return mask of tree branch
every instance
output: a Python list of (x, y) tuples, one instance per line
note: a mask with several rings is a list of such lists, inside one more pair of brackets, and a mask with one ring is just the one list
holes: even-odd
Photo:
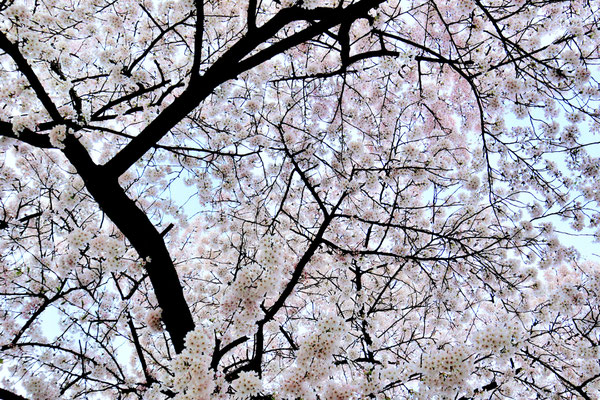
[(28, 129), (23, 130), (19, 134), (15, 134), (13, 130), (13, 126), (10, 122), (0, 121), (0, 136), (2, 136), (20, 141), (39, 148), (45, 148), (50, 149), (55, 148), (50, 142), (49, 137), (46, 135), (35, 133)]
[(256, 20), (257, 4), (257, 0), (249, 0), (247, 15), (247, 18), (248, 32), (250, 32), (255, 29), (256, 29)]
[(195, 328), (190, 310), (184, 297), (182, 288), (175, 267), (161, 235), (150, 221), (145, 213), (137, 207), (134, 201), (129, 198), (119, 184), (117, 178), (106, 174), (104, 167), (95, 164), (81, 143), (72, 135), (68, 135), (65, 141), (64, 154), (75, 167), (83, 180), (88, 190), (100, 207), (128, 239), (141, 258), (146, 260), (146, 268), (159, 305), (163, 311), (162, 316), (166, 329), (169, 333), (176, 352), (181, 352), (184, 348), (184, 339), (187, 333)]
[(10, 391), (0, 388), (0, 400), (29, 400), (24, 397)]
[(57, 122), (62, 122), (63, 118), (48, 94), (37, 76), (19, 50), (17, 45), (10, 42), (4, 33), (0, 31), (0, 49), (4, 50), (13, 60), (22, 74), (26, 77), (37, 96), (53, 120)]
[[(243, 72), (252, 69), (275, 56), (320, 34), (344, 21), (365, 17), (370, 10), (377, 7), (384, 0), (362, 0), (343, 9), (335, 8), (318, 8), (309, 10), (298, 7), (287, 8), (280, 11), (270, 20), (259, 28), (254, 29), (236, 43), (217, 60), (205, 73), (202, 77), (192, 79), (182, 94), (168, 106), (137, 136), (106, 164), (106, 172), (115, 177), (120, 176), (150, 149), (158, 143), (174, 126), (182, 120), (220, 85), (226, 81), (234, 78)], [(270, 46), (247, 59), (243, 60), (253, 49), (271, 39), (287, 24), (298, 20), (313, 21), (321, 21)]]
[(196, 12), (195, 36), (194, 49), (194, 54), (193, 63), (191, 69), (191, 75), (190, 80), (195, 81), (200, 75), (200, 61), (202, 57), (202, 53), (204, 26), (204, 9), (203, 0), (195, 0)]

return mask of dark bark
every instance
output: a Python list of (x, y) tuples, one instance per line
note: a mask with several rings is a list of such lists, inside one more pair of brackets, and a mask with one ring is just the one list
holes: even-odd
[[(378, 7), (384, 0), (364, 0), (342, 9), (328, 8), (318, 8), (311, 10), (295, 7), (284, 9), (262, 26), (251, 30), (227, 51), (200, 77), (193, 74), (189, 85), (183, 93), (160, 114), (137, 136), (106, 164), (107, 172), (116, 176), (120, 176), (149, 150), (155, 146), (172, 128), (189, 114), (221, 84), (267, 61), (273, 57), (324, 33), (330, 29), (342, 23), (349, 24), (358, 19), (367, 17), (370, 10)], [(255, 48), (273, 38), (284, 27), (291, 22), (302, 20), (314, 22), (314, 24), (288, 37), (284, 38), (251, 56), (247, 57)]]
[(28, 400), (26, 398), (7, 390), (3, 389), (0, 388), (0, 400)]
[[(145, 266), (162, 312), (163, 320), (177, 353), (183, 351), (185, 334), (194, 329), (194, 323), (172, 260), (161, 235), (141, 209), (127, 195), (118, 182), (118, 178), (166, 135), (175, 125), (183, 120), (221, 84), (291, 48), (321, 35), (337, 25), (350, 26), (355, 20), (368, 17), (368, 12), (377, 7), (384, 0), (363, 0), (343, 8), (319, 8), (308, 10), (297, 6), (282, 10), (260, 27), (256, 26), (255, 16), (250, 17), (248, 32), (201, 75), (199, 61), (200, 43), (195, 44), (195, 59), (189, 86), (140, 133), (103, 166), (96, 165), (82, 144), (70, 133), (65, 141), (63, 152), (83, 179), (87, 189), (102, 210), (115, 224), (135, 248), (140, 257), (148, 261)], [(0, 47), (13, 59), (52, 118), (47, 127), (64, 124), (76, 131), (81, 128), (74, 122), (66, 120), (62, 117), (33, 70), (19, 51), (18, 46), (0, 34)], [(299, 264), (290, 283), (285, 289), (274, 306), (267, 310), (264, 318), (258, 323), (260, 340), (262, 326), (273, 317), (284, 304), (297, 282), (304, 266), (319, 245), (323, 232), (319, 233)], [(23, 141), (38, 147), (52, 148), (48, 136), (26, 130), (18, 135), (13, 134), (11, 123), (0, 122), (1, 135)], [(249, 56), (258, 46), (276, 37), (277, 33), (288, 24), (302, 19), (311, 23), (307, 28), (277, 41), (265, 49)], [(204, 18), (201, 3), (197, 2), (196, 41), (201, 42)], [(256, 349), (258, 361), (263, 351), (262, 344)], [(330, 217), (325, 213), (324, 229), (330, 221)]]
[(126, 194), (119, 184), (116, 177), (105, 173), (105, 168), (94, 163), (85, 149), (77, 139), (71, 135), (65, 141), (64, 154), (75, 167), (82, 178), (88, 190), (103, 211), (128, 239), (141, 258), (150, 260), (145, 266), (162, 312), (163, 321), (172, 341), (176, 352), (181, 352), (184, 347), (184, 339), (187, 333), (195, 328), (191, 313), (185, 300), (180, 282), (172, 260), (166, 247), (161, 235), (150, 221), (146, 215)]

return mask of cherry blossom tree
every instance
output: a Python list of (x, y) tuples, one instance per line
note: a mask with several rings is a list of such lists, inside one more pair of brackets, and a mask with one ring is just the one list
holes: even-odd
[(596, 0), (230, 0), (0, 0), (0, 398), (7, 399), (462, 399), (592, 399), (600, 397), (600, 264), (584, 259), (563, 238), (600, 237), (599, 84), (600, 2)]

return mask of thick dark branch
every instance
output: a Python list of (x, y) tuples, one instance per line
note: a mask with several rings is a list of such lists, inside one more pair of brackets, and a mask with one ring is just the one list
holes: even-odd
[(17, 45), (10, 42), (4, 33), (0, 31), (0, 49), (4, 50), (13, 60), (22, 74), (26, 77), (37, 96), (53, 120), (58, 122), (63, 120), (63, 118), (30, 65), (28, 63), (19, 50)]
[[(150, 149), (158, 143), (175, 125), (181, 121), (222, 83), (238, 75), (259, 65), (277, 55), (314, 37), (343, 22), (365, 17), (370, 10), (377, 7), (384, 0), (364, 0), (342, 9), (336, 8), (318, 8), (310, 10), (294, 7), (283, 9), (261, 27), (249, 32), (220, 57), (202, 77), (191, 80), (189, 85), (183, 93), (149, 124), (145, 129), (106, 164), (107, 172), (116, 177), (121, 175)], [(289, 23), (300, 20), (319, 22), (291, 36), (281, 40), (256, 54), (244, 60), (257, 46), (267, 42)]]
[(4, 389), (0, 389), (0, 400), (29, 400), (17, 394)]
[(116, 178), (121, 175), (150, 149), (154, 147), (177, 123), (181, 121), (204, 99), (208, 96), (217, 85), (200, 85), (197, 92), (194, 84), (185, 91), (172, 103), (168, 106), (137, 136), (105, 165), (107, 173)]
[(49, 136), (35, 133), (28, 129), (21, 131), (18, 135), (13, 132), (13, 127), (11, 123), (3, 121), (0, 121), (0, 136), (2, 136), (20, 141), (39, 148), (53, 148), (55, 147), (50, 143)]
[(202, 52), (204, 25), (204, 13), (203, 0), (195, 0), (196, 12), (195, 40), (194, 47), (194, 53), (193, 64), (191, 70), (191, 81), (194, 81), (199, 78), (200, 70), (200, 61), (202, 57)]
[(257, 0), (249, 0), (247, 15), (247, 18), (248, 32), (250, 32), (255, 29), (256, 29), (256, 20), (257, 4)]
[(340, 47), (340, 52), (342, 68), (345, 70), (350, 63), (349, 61), (350, 55), (350, 34), (351, 21), (344, 21), (340, 26), (338, 34), (338, 40)]
[(83, 180), (87, 189), (100, 207), (127, 238), (136, 250), (140, 257), (146, 261), (146, 269), (162, 312), (163, 321), (172, 341), (176, 352), (181, 352), (184, 347), (184, 339), (187, 333), (194, 329), (193, 319), (185, 298), (175, 267), (161, 235), (150, 221), (147, 216), (126, 194), (119, 184), (117, 178), (106, 174), (104, 168), (95, 164), (82, 144), (72, 135), (68, 135), (65, 144), (64, 154), (75, 167)]

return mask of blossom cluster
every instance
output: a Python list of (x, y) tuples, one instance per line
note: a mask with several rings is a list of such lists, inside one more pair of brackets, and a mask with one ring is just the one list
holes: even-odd
[(75, 247), (80, 249), (86, 246), (92, 237), (91, 233), (84, 230), (80, 228), (75, 228), (69, 235), (68, 239), (69, 243)]
[(214, 342), (212, 339), (212, 334), (206, 329), (202, 327), (195, 327), (197, 328), (187, 334), (185, 340), (185, 350), (174, 358), (171, 367), (174, 374), (173, 381), (173, 388), (178, 394), (175, 398), (179, 400), (209, 398), (215, 389), (214, 372), (210, 370), (210, 365), (212, 354), (212, 346)]
[(442, 348), (434, 349), (423, 356), (421, 369), (423, 376), (423, 381), (429, 388), (445, 390), (459, 389), (465, 382), (468, 376), (472, 373), (473, 367), (473, 358), (468, 347), (464, 345), (447, 345)]
[(158, 331), (161, 329), (162, 311), (161, 309), (155, 309), (149, 311), (146, 318), (146, 322), (149, 328), (154, 331)]
[(479, 351), (483, 353), (491, 352), (495, 354), (502, 352), (512, 352), (514, 348), (520, 344), (521, 334), (521, 330), (518, 323), (515, 321), (509, 321), (507, 322), (499, 323), (487, 325), (482, 329), (473, 334), (472, 339), (475, 348)]
[(337, 350), (346, 328), (343, 320), (337, 316), (329, 315), (319, 320), (308, 334), (304, 336), (304, 340), (300, 343), (295, 365), (291, 368), (281, 377), (280, 392), (284, 398), (294, 398), (298, 397), (313, 398), (319, 392), (324, 390), (341, 398), (350, 394), (354, 390), (353, 386), (339, 385), (334, 382), (329, 382), (325, 379), (330, 375), (333, 356)]
[(24, 384), (24, 386), (27, 391), (32, 397), (33, 400), (50, 400), (58, 398), (60, 395), (57, 386), (51, 384), (47, 381), (48, 377), (40, 375), (29, 378)]
[[(265, 397), (346, 400), (371, 397), (438, 399), (468, 397), (528, 398), (542, 396), (600, 398), (598, 354), (600, 267), (582, 263), (574, 250), (560, 244), (563, 231), (600, 238), (598, 159), (586, 129), (598, 133), (599, 1), (352, 0), (214, 1), (172, 0), (80, 0), (0, 1), (0, 81), (0, 166), (0, 344), (10, 377), (34, 398), (101, 396), (192, 399)], [(184, 335), (162, 323), (162, 317), (184, 315), (187, 305), (197, 328), (185, 336), (185, 349), (175, 356), (169, 347)], [(170, 301), (157, 300), (162, 278), (174, 280), (165, 286), (182, 292), (181, 310), (167, 310)], [(135, 142), (149, 146), (139, 158), (123, 162)], [(140, 214), (114, 212), (123, 200)], [(344, 24), (332, 27), (325, 16), (339, 13)], [(120, 193), (106, 204), (103, 186)], [(152, 229), (173, 222), (172, 230)], [(551, 223), (565, 218), (564, 229)]]
[(238, 378), (232, 382), (232, 386), (235, 391), (235, 396), (239, 399), (245, 399), (255, 395), (259, 394), (262, 388), (262, 383), (256, 372), (252, 371), (244, 371), (240, 372)]

